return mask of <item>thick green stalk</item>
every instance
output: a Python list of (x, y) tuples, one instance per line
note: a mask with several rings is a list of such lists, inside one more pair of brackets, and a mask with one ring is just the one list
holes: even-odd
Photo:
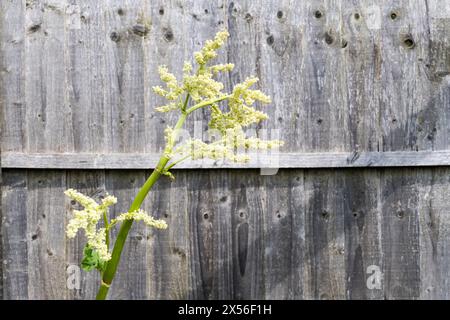
[[(114, 278), (120, 259), (121, 254), (130, 229), (133, 223), (133, 220), (125, 220), (122, 224), (115, 242), (111, 257), (102, 276), (102, 282), (96, 298), (98, 300), (102, 300), (106, 299), (110, 286)], [(170, 159), (166, 154), (172, 150), (173, 146), (167, 146), (156, 167), (150, 176), (139, 191), (129, 209), (129, 213), (139, 209), (148, 193), (153, 186), (160, 177), (163, 172), (166, 165)], [(182, 127), (188, 114), (183, 113), (179, 119), (175, 127), (175, 132)], [(174, 140), (176, 140), (175, 136)]]

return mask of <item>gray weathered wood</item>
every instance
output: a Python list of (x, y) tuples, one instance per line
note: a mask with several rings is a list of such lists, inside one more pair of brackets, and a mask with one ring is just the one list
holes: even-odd
[[(121, 270), (112, 289), (112, 297), (139, 298), (151, 297), (166, 298), (196, 298), (205, 297), (244, 298), (418, 298), (421, 283), (421, 297), (445, 297), (448, 253), (445, 242), (447, 237), (445, 193), (448, 170), (443, 168), (432, 180), (428, 178), (433, 169), (391, 169), (335, 172), (327, 170), (314, 171), (284, 170), (274, 176), (259, 176), (256, 170), (231, 172), (218, 171), (212, 177), (205, 171), (177, 171), (175, 185), (164, 179), (149, 197), (145, 209), (169, 221), (169, 231), (148, 230), (138, 225), (133, 228)], [(29, 219), (29, 224), (23, 225), (24, 216), (10, 225), (7, 217), (3, 225), (4, 248), (8, 263), (5, 267), (5, 297), (27, 298), (28, 289), (35, 293), (34, 297), (54, 297), (58, 291), (62, 297), (81, 298), (94, 297), (97, 278), (94, 273), (82, 273), (82, 286), (80, 291), (66, 291), (59, 251), (53, 246), (67, 243), (61, 230), (50, 236), (44, 229), (61, 227), (62, 222), (52, 223), (50, 217), (42, 218), (42, 210), (31, 209), (37, 220)], [(139, 183), (148, 175), (148, 171), (108, 172), (106, 185), (101, 175), (93, 172), (68, 171), (54, 171), (52, 180), (45, 172), (28, 175), (28, 187), (44, 183), (60, 190), (73, 187), (97, 198), (106, 190), (118, 196), (120, 202), (111, 215), (125, 210)], [(8, 216), (28, 212), (24, 204), (53, 199), (39, 188), (27, 195), (24, 183), (24, 170), (8, 171), (4, 177), (3, 207)], [(379, 266), (384, 273), (382, 290), (368, 290), (366, 268), (371, 265)], [(68, 242), (66, 264), (77, 264), (81, 259), (82, 237)], [(19, 263), (21, 255), (14, 238), (31, 257), (42, 255), (43, 267), (36, 271), (24, 260)], [(71, 212), (50, 201), (49, 206), (59, 208), (62, 212), (48, 212), (64, 220)], [(54, 270), (52, 286), (43, 292), (45, 285), (36, 280), (50, 277), (46, 270)], [(27, 290), (17, 295), (19, 276), (27, 274), (20, 290)], [(422, 273), (419, 283), (418, 262), (424, 270), (435, 270), (429, 273)], [(212, 220), (212, 227), (199, 223), (197, 219)], [(56, 253), (48, 258), (47, 246)], [(19, 232), (18, 226), (26, 227), (28, 231)], [(168, 206), (168, 196), (176, 202)], [(41, 231), (33, 241), (37, 226)], [(27, 268), (21, 273), (17, 268), (21, 265)], [(418, 198), (418, 187), (425, 192)], [(32, 197), (25, 201), (16, 197)], [(9, 261), (16, 261), (13, 270)], [(278, 188), (284, 188), (282, 193), (277, 193)]]
[[(192, 60), (192, 52), (223, 27), (232, 34), (217, 61), (235, 63), (235, 71), (220, 77), (227, 91), (251, 74), (261, 78), (256, 86), (269, 94), (274, 102), (263, 107), (271, 119), (251, 129), (256, 135), (274, 139), (275, 128), (286, 144), (277, 155), (260, 154), (245, 166), (211, 161), (188, 161), (177, 167), (175, 181), (160, 180), (144, 204), (144, 209), (170, 223), (167, 231), (150, 230), (139, 224), (133, 226), (116, 279), (111, 288), (111, 298), (124, 299), (449, 299), (450, 279), (449, 175), (450, 67), (450, 7), (447, 0), (409, 1), (334, 0), (306, 1), (271, 0), (243, 1), (46, 0), (20, 1), (5, 0), (0, 2), (0, 102), (2, 191), (0, 237), (0, 299), (89, 299), (95, 297), (99, 274), (81, 272), (81, 288), (68, 289), (66, 267), (79, 264), (85, 240), (82, 234), (75, 240), (67, 239), (63, 230), (72, 210), (79, 207), (63, 196), (62, 190), (74, 187), (98, 200), (107, 192), (117, 195), (119, 202), (110, 212), (112, 217), (126, 210), (138, 189), (156, 163), (164, 143), (163, 129), (176, 121), (176, 114), (159, 114), (153, 109), (165, 101), (152, 93), (151, 86), (160, 84), (157, 67), (163, 64), (180, 77), (183, 60)], [(209, 112), (205, 108), (185, 124), (192, 137), (204, 137)], [(371, 266), (381, 270), (381, 289), (368, 287)], [(277, 175), (260, 176), (260, 167), (281, 168)]]
[[(367, 152), (335, 153), (331, 152), (323, 153), (268, 153), (252, 154), (249, 162), (245, 164), (231, 162), (220, 160), (215, 161), (207, 159), (193, 161), (187, 160), (174, 167), (178, 169), (189, 169), (238, 168), (345, 168), (372, 167), (407, 167), (450, 166), (450, 151), (412, 151), (410, 152)], [(67, 153), (53, 154), (3, 153), (1, 161), (2, 168), (10, 168), (59, 169), (138, 169), (153, 168), (162, 154), (148, 154), (142, 153), (132, 154), (128, 153), (118, 154)]]
[[(66, 28), (66, 0), (53, 0), (48, 2), (38, 1), (28, 1), (25, 11), (25, 23), (23, 27), (24, 47), (24, 75), (23, 84), (26, 89), (24, 93), (24, 102), (26, 106), (22, 119), (25, 125), (26, 131), (25, 147), (28, 152), (40, 152), (50, 150), (57, 152), (73, 151), (71, 142), (73, 138), (71, 123), (72, 115), (68, 98), (69, 84), (69, 76), (66, 70), (70, 68)], [(71, 78), (78, 74), (74, 73)]]
[[(229, 77), (222, 77), (228, 89), (250, 73), (261, 77), (260, 86), (273, 97), (273, 104), (264, 108), (272, 118), (255, 131), (264, 136), (264, 129), (282, 129), (287, 152), (326, 152), (425, 150), (447, 149), (448, 95), (448, 13), (439, 0), (375, 4), (369, 1), (305, 1), (294, 6), (288, 1), (249, 2), (245, 1), (191, 2), (176, 3), (114, 0), (80, 3), (76, 1), (52, 0), (51, 2), (33, 1), (24, 4), (8, 1), (3, 4), (2, 81), (7, 84), (2, 90), (6, 107), (1, 122), (6, 124), (2, 141), (3, 151), (48, 152), (158, 152), (163, 144), (161, 130), (174, 120), (174, 115), (158, 114), (152, 109), (163, 101), (151, 93), (150, 87), (159, 83), (156, 70), (159, 64), (167, 64), (175, 74), (180, 75), (182, 59), (191, 59), (190, 54), (219, 28), (228, 27), (232, 36), (221, 57), (221, 61), (235, 62), (236, 68)], [(195, 119), (204, 121), (205, 112), (199, 112)], [(192, 122), (186, 126), (193, 129)]]
[(188, 178), (187, 172), (177, 172), (175, 181), (162, 180), (151, 194), (145, 204), (145, 209), (150, 212), (155, 216), (166, 220), (172, 227), (165, 231), (155, 230), (148, 230), (146, 240), (148, 245), (147, 264), (148, 271), (147, 276), (148, 291), (147, 294), (150, 299), (160, 299), (164, 298), (175, 299), (187, 299), (192, 297), (196, 288), (192, 287), (192, 279), (193, 275), (192, 271), (194, 262), (192, 252), (189, 244), (193, 236), (190, 230), (191, 213), (187, 209), (189, 199), (187, 190)]
[(100, 150), (108, 150), (108, 142), (110, 122), (109, 123), (111, 108), (105, 102), (106, 86), (111, 81), (105, 79), (106, 64), (105, 60), (106, 55), (105, 42), (107, 35), (104, 30), (105, 20), (105, 5), (97, 1), (78, 1), (70, 0), (58, 2), (64, 8), (68, 8), (75, 15), (66, 28), (64, 52), (66, 56), (66, 66), (75, 71), (65, 75), (67, 83), (65, 90), (65, 106), (68, 111), (67, 117), (69, 120), (62, 138), (69, 134), (69, 140), (64, 150), (72, 150), (78, 152), (100, 152)]
[(418, 185), (422, 183), (417, 170), (410, 169), (406, 169), (401, 171), (387, 171), (381, 173), (380, 182), (380, 189), (381, 212), (383, 212), (381, 224), (381, 236), (383, 257), (384, 283), (383, 287), (385, 299), (418, 299), (420, 296), (420, 268), (419, 237), (420, 233), (419, 226), (419, 220), (418, 201), (419, 203)]
[(305, 211), (300, 205), (299, 200), (303, 200), (303, 178), (301, 172), (293, 176), (286, 172), (282, 172), (277, 176), (266, 179), (264, 187), (256, 194), (261, 194), (264, 198), (262, 204), (260, 217), (254, 220), (259, 222), (264, 231), (262, 237), (263, 241), (259, 241), (258, 245), (265, 247), (264, 254), (265, 295), (263, 297), (267, 299), (297, 299), (302, 298), (305, 284), (302, 274), (304, 270), (305, 249)]
[(345, 254), (344, 217), (343, 202), (345, 195), (341, 186), (343, 182), (343, 174), (327, 170), (325, 171), (312, 171), (304, 177), (305, 217), (306, 260), (311, 262), (306, 267), (309, 275), (305, 289), (304, 297), (307, 299), (344, 299), (346, 295), (345, 275)]
[(8, 151), (24, 151), (26, 138), (24, 121), (25, 117), (25, 102), (24, 73), (25, 69), (24, 58), (24, 38), (25, 20), (24, 15), (25, 9), (23, 0), (19, 2), (11, 1), (2, 1), (0, 5), (0, 75), (0, 102), (2, 107), (0, 109), (0, 118), (2, 131), (1, 136), (1, 148), (3, 152)]
[[(65, 229), (60, 227), (65, 225), (67, 220), (67, 215), (63, 214), (53, 214), (53, 212), (65, 212), (65, 199), (60, 197), (59, 194), (64, 191), (66, 186), (65, 175), (58, 171), (29, 171), (27, 177), (28, 185), (27, 202), (26, 200), (27, 224), (26, 241), (28, 249), (27, 263), (28, 267), (28, 277), (29, 281), (28, 290), (28, 298), (33, 299), (62, 299), (66, 298), (68, 292), (67, 287), (63, 285), (66, 281), (66, 243), (61, 239), (65, 239)], [(55, 287), (55, 283), (60, 284)]]
[(450, 241), (449, 212), (449, 203), (448, 199), (449, 189), (448, 179), (450, 178), (445, 169), (438, 169), (431, 173), (427, 172), (421, 172), (420, 176), (422, 183), (418, 185), (419, 197), (419, 223), (420, 235), (419, 239), (420, 249), (420, 298), (425, 299), (450, 299), (450, 268), (447, 267), (450, 263), (448, 254)]
[[(384, 296), (382, 288), (369, 288), (367, 285), (368, 277), (373, 275), (375, 268), (382, 271), (384, 250), (381, 246), (381, 240), (383, 236), (381, 228), (381, 222), (382, 216), (380, 208), (380, 183), (379, 185), (380, 173), (378, 170), (356, 170), (345, 174), (343, 188), (345, 193), (344, 202), (345, 244), (346, 270), (346, 297), (349, 299), (383, 299)], [(376, 285), (376, 278), (372, 281), (368, 281), (372, 285)], [(384, 284), (381, 280), (380, 285)]]
[(29, 282), (28, 268), (27, 225), (27, 185), (26, 172), (15, 172), (7, 173), (3, 172), (2, 176), (3, 180), (2, 189), (2, 227), (1, 231), (2, 235), (3, 259), (3, 278), (4, 286), (3, 290), (5, 299), (27, 299), (29, 294), (28, 290)]
[(225, 215), (231, 218), (231, 230), (228, 232), (231, 237), (232, 245), (231, 258), (229, 255), (227, 261), (232, 269), (232, 294), (229, 298), (241, 299), (264, 298), (266, 293), (266, 287), (264, 279), (268, 276), (265, 270), (265, 246), (265, 239), (266, 235), (264, 231), (266, 192), (262, 181), (255, 176), (255, 172), (251, 171), (249, 176), (244, 176), (242, 171), (234, 171), (230, 173), (229, 187), (226, 185), (221, 185), (219, 190), (217, 202), (220, 210), (217, 214), (221, 216)]

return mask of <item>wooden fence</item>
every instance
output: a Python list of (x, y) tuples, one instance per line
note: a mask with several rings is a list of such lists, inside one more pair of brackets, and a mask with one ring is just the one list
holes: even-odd
[[(83, 239), (67, 240), (64, 230), (73, 206), (62, 193), (71, 186), (98, 198), (107, 191), (120, 199), (112, 214), (123, 212), (153, 166), (163, 143), (162, 129), (175, 118), (153, 111), (163, 101), (151, 93), (151, 86), (158, 84), (157, 65), (165, 64), (179, 76), (182, 62), (224, 26), (232, 35), (220, 59), (237, 65), (229, 77), (222, 78), (228, 89), (249, 74), (260, 77), (260, 85), (274, 100), (266, 109), (271, 119), (257, 129), (279, 129), (286, 144), (280, 156), (280, 171), (276, 175), (262, 176), (257, 169), (264, 164), (256, 160), (247, 168), (226, 168), (209, 163), (200, 167), (191, 161), (175, 172), (176, 181), (160, 180), (144, 208), (169, 222), (168, 231), (154, 231), (138, 225), (133, 227), (110, 297), (124, 299), (197, 299), (240, 298), (253, 299), (402, 299), (450, 298), (450, 37), (450, 6), (447, 0), (370, 1), (310, 0), (299, 1), (157, 0), (2, 0), (0, 6), (0, 70), (2, 198), (0, 262), (0, 299), (86, 299), (95, 297), (98, 275), (82, 272), (79, 289), (67, 286), (69, 272), (81, 259)], [(197, 122), (208, 116), (199, 112)]]

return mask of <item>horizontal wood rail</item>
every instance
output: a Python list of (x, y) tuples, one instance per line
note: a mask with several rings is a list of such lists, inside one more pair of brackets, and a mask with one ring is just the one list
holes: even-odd
[[(341, 168), (368, 167), (410, 167), (433, 166), (450, 166), (450, 150), (439, 151), (363, 152), (344, 153), (346, 152), (302, 153), (254, 154), (250, 162), (246, 164), (235, 164), (230, 162), (207, 160), (186, 161), (180, 164), (175, 168), (182, 169), (247, 168)], [(122, 153), (108, 154), (80, 153), (57, 153), (53, 154), (41, 153), (32, 154), (24, 153), (2, 153), (1, 158), (1, 167), (5, 169), (10, 168), (39, 169), (152, 169), (159, 159), (159, 154), (147, 154), (143, 153), (137, 154)]]

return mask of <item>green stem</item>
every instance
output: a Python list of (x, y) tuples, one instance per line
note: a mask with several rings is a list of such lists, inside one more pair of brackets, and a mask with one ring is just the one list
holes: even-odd
[(181, 113), (185, 113), (186, 112), (186, 108), (189, 101), (190, 95), (191, 94), (187, 93), (183, 104), (182, 107), (181, 111), (183, 112)]
[(104, 210), (103, 215), (104, 224), (106, 236), (105, 235), (105, 240), (108, 250), (109, 248), (110, 242), (110, 238), (109, 233), (110, 227), (108, 221), (107, 210)]
[[(111, 259), (108, 263), (104, 272), (103, 273), (101, 286), (96, 297), (97, 300), (102, 300), (106, 299), (110, 286), (114, 278), (120, 259), (122, 251), (130, 229), (134, 220), (125, 220), (122, 224), (116, 239), (113, 250), (111, 255)], [(174, 146), (167, 146), (156, 167), (150, 176), (141, 188), (135, 198), (129, 209), (129, 213), (139, 209), (148, 193), (153, 186), (160, 177), (166, 165), (170, 159), (166, 154), (172, 150), (167, 150), (168, 147), (170, 149)], [(177, 134), (177, 130), (181, 128), (186, 120), (187, 114), (184, 112), (179, 119), (175, 127), (175, 134)], [(175, 136), (173, 140), (177, 140)]]
[(102, 282), (102, 283), (97, 294), (96, 300), (104, 300), (106, 297), (109, 290), (109, 286)]
[(171, 169), (173, 167), (179, 163), (180, 163), (185, 160), (191, 157), (190, 153), (189, 155), (187, 155), (169, 164), (165, 169), (167, 171)]
[(204, 107), (208, 106), (213, 104), (227, 99), (231, 97), (231, 95), (226, 95), (219, 98), (202, 102), (197, 104), (186, 110), (186, 113), (189, 114), (198, 109)]

